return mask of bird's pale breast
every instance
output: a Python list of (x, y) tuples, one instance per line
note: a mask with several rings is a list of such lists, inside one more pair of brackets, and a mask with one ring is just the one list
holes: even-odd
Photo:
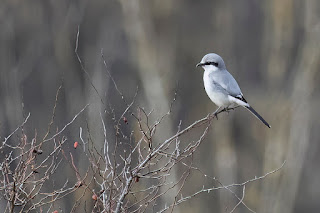
[(213, 103), (214, 102), (217, 106), (222, 107), (226, 107), (230, 105), (231, 104), (227, 94), (224, 88), (220, 85), (214, 82), (214, 80), (210, 76), (211, 72), (207, 71), (205, 71), (203, 77), (205, 90), (207, 94)]

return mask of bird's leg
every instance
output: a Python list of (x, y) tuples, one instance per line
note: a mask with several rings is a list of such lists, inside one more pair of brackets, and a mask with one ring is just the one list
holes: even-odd
[(222, 107), (218, 107), (218, 109), (214, 112), (212, 113), (213, 117), (216, 117), (218, 121), (218, 115), (219, 109)]

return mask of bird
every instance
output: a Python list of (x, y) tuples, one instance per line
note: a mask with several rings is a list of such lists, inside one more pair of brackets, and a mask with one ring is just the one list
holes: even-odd
[(196, 65), (196, 67), (202, 67), (204, 70), (203, 78), (205, 90), (207, 94), (213, 103), (218, 106), (218, 109), (212, 114), (217, 115), (216, 113), (221, 109), (227, 111), (232, 108), (240, 106), (245, 108), (249, 111), (264, 124), (268, 127), (271, 128), (271, 127), (266, 120), (251, 107), (244, 97), (242, 92), (237, 82), (231, 74), (227, 71), (226, 66), (222, 57), (217, 54), (213, 53), (208, 53), (202, 58), (201, 62)]

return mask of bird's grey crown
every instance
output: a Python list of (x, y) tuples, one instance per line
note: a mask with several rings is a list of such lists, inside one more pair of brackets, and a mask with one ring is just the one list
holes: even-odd
[(202, 59), (200, 63), (203, 64), (207, 64), (208, 66), (211, 62), (211, 64), (216, 66), (221, 69), (226, 69), (225, 63), (224, 62), (222, 58), (223, 57), (221, 57), (217, 54), (213, 53), (209, 53), (205, 55)]

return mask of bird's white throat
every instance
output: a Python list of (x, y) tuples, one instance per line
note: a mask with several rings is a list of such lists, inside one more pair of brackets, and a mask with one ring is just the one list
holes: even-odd
[(202, 67), (205, 69), (203, 70), (210, 72), (218, 71), (219, 70), (218, 67), (217, 67), (213, 65), (206, 65)]

